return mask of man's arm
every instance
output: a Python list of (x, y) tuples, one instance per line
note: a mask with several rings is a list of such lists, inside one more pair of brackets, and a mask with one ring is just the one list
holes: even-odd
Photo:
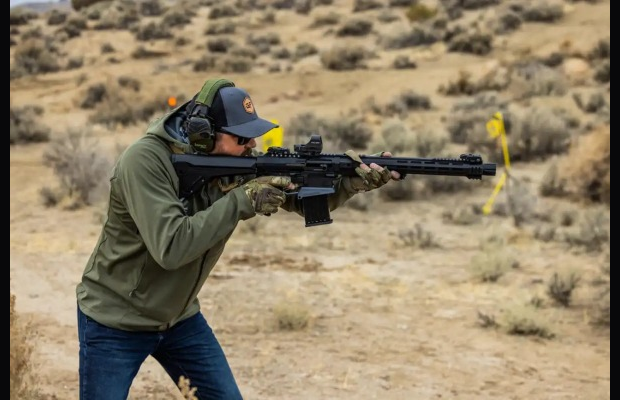
[(121, 159), (116, 169), (112, 182), (121, 204), (125, 206), (137, 227), (137, 232), (143, 239), (150, 254), (163, 269), (173, 270), (179, 268), (201, 256), (233, 231), (238, 221), (249, 218), (255, 215), (252, 204), (242, 188), (234, 189), (225, 197), (215, 202), (210, 207), (191, 216), (186, 215), (183, 206), (175, 190), (174, 180), (166, 166), (169, 161), (161, 158), (157, 152), (145, 147), (136, 146), (129, 149)]

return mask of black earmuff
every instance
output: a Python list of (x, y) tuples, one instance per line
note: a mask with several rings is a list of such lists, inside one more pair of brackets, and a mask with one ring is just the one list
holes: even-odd
[(191, 108), (188, 113), (188, 116), (183, 126), (190, 144), (197, 152), (208, 153), (212, 151), (215, 145), (215, 127), (209, 116), (209, 110), (217, 93), (221, 88), (228, 87), (234, 87), (235, 85), (232, 81), (225, 79), (210, 79), (205, 82), (201, 90), (192, 102)]

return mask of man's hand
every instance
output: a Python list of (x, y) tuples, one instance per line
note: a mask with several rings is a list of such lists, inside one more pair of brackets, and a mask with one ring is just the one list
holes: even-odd
[(243, 187), (251, 202), (256, 213), (268, 216), (277, 212), (279, 207), (285, 202), (286, 197), (282, 189), (294, 189), (295, 186), (291, 183), (291, 178), (282, 176), (262, 176), (245, 183)]
[[(395, 171), (390, 171), (386, 168), (382, 167), (377, 164), (373, 163), (369, 165), (364, 164), (358, 154), (351, 150), (344, 153), (360, 164), (355, 170), (359, 177), (343, 178), (348, 180), (344, 184), (349, 186), (354, 192), (364, 192), (376, 189), (384, 185), (391, 180), (400, 180), (401, 178), (400, 174)], [(384, 152), (375, 155), (383, 157), (390, 157), (393, 155), (389, 152)]]

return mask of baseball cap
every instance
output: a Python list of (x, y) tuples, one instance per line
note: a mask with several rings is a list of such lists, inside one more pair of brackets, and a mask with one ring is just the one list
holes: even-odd
[(258, 117), (253, 103), (249, 95), (245, 90), (235, 87), (224, 87), (218, 91), (213, 101), (209, 114), (217, 130), (229, 133), (246, 138), (256, 138), (266, 133), (272, 129), (278, 127), (278, 125), (264, 119)]

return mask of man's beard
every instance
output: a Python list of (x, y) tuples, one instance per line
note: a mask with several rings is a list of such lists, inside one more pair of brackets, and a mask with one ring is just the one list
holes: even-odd
[(240, 155), (243, 156), (251, 156), (252, 154), (252, 149), (247, 149)]

